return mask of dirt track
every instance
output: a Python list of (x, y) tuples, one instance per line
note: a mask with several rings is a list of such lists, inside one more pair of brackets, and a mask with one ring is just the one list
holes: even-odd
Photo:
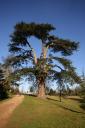
[(24, 96), (23, 95), (19, 96), (21, 95), (17, 95), (11, 99), (8, 100), (0, 103), (0, 128), (6, 128), (6, 123), (7, 123), (9, 118), (11, 115), (13, 111), (23, 100)]

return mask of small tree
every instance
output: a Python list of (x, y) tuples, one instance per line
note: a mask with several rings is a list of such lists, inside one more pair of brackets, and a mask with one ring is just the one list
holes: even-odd
[[(9, 45), (9, 50), (14, 56), (10, 59), (9, 60), (10, 64), (14, 67), (14, 74), (16, 74), (18, 76), (24, 76), (28, 77), (28, 80), (34, 80), (34, 78), (36, 82), (38, 87), (38, 97), (46, 98), (45, 97), (45, 84), (48, 79), (54, 79), (56, 76), (56, 80), (58, 78), (57, 75), (61, 72), (63, 71), (67, 73), (67, 74), (71, 74), (71, 76), (75, 74), (74, 69), (70, 60), (65, 58), (65, 56), (69, 56), (69, 55), (73, 54), (74, 51), (77, 50), (78, 46), (78, 43), (76, 43), (73, 41), (63, 39), (59, 38), (49, 33), (53, 30), (55, 30), (54, 26), (50, 24), (45, 24), (27, 23), (22, 22), (17, 24), (16, 24), (14, 28), (14, 31), (11, 36), (11, 41)], [(42, 48), (41, 49), (41, 53), (39, 57), (36, 56), (36, 53), (34, 49), (28, 39), (32, 37), (34, 37), (40, 40)], [(56, 53), (61, 53), (61, 56), (57, 56), (59, 55)], [(31, 67), (29, 67), (29, 62), (31, 62)], [(63, 66), (58, 65), (58, 64), (59, 63)], [(58, 63), (56, 63), (57, 61)]]
[(51, 88), (49, 92), (49, 95), (56, 95), (56, 91)]
[(30, 92), (34, 92), (34, 87), (32, 85), (30, 88)]
[(56, 74), (55, 75), (54, 79), (57, 80), (58, 87), (60, 94), (59, 92), (60, 101), (61, 103), (61, 98), (63, 91), (64, 89), (65, 91), (65, 88), (69, 89), (69, 86), (73, 86), (76, 82), (78, 85), (81, 81), (80, 77), (76, 74), (75, 69), (73, 66), (72, 68), (67, 71), (65, 70), (61, 70), (63, 71), (59, 72)]

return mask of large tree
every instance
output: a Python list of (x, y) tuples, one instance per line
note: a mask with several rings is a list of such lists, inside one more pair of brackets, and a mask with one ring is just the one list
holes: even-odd
[[(60, 74), (64, 74), (64, 76), (69, 76), (70, 79), (74, 79), (77, 83), (78, 78), (74, 70), (75, 70), (73, 66), (72, 67), (72, 62), (68, 59), (65, 57), (72, 55), (74, 51), (75, 51), (78, 49), (78, 45), (79, 43), (72, 41), (59, 38), (54, 35), (51, 34), (51, 31), (55, 30), (54, 26), (50, 24), (45, 24), (27, 23), (22, 22), (17, 24), (16, 24), (14, 28), (14, 32), (11, 35), (11, 41), (9, 44), (9, 50), (12, 54), (12, 56), (10, 60), (9, 61), (12, 66), (13, 64), (14, 70), (14, 74), (18, 77), (26, 76), (28, 79), (29, 80), (33, 79), (32, 80), (36, 81), (36, 82), (38, 89), (38, 97), (45, 97), (45, 85), (46, 81), (50, 79), (55, 80), (53, 79), (58, 80), (60, 76)], [(32, 37), (38, 38), (41, 43), (41, 53), (39, 57), (37, 57), (35, 49), (31, 46), (31, 42), (28, 40)], [(29, 64), (31, 61), (31, 66), (29, 66)], [(36, 43), (37, 49), (38, 47), (38, 45)], [(35, 43), (37, 42), (33, 42)]]

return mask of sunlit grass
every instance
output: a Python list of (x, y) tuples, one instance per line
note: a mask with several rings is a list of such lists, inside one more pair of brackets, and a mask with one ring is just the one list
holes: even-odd
[(80, 104), (78, 100), (74, 99), (76, 100), (66, 99), (62, 99), (62, 102), (59, 102), (59, 98), (57, 97), (48, 97), (48, 99), (44, 99), (42, 100), (36, 97), (26, 96), (23, 102), (13, 113), (6, 127), (9, 128), (85, 128), (85, 111), (80, 108)]

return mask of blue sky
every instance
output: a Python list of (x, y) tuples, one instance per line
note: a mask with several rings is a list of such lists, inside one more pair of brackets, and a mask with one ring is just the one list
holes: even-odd
[[(8, 51), (8, 44), (10, 41), (10, 34), (13, 32), (13, 28), (16, 23), (21, 21), (30, 22), (45, 23), (49, 23), (53, 24), (56, 28), (55, 32), (53, 33), (55, 34), (59, 37), (67, 39), (69, 39), (80, 42), (80, 46), (79, 51), (70, 57), (73, 62), (74, 65), (77, 69), (77, 71), (80, 75), (82, 71), (82, 67), (84, 70), (85, 66), (85, 43), (85, 2), (84, 0), (0, 0), (0, 62), (4, 56), (5, 57), (9, 54)], [(38, 42), (33, 40), (34, 45), (35, 49), (38, 49), (39, 46), (36, 43)], [(39, 53), (39, 50), (38, 51)]]

